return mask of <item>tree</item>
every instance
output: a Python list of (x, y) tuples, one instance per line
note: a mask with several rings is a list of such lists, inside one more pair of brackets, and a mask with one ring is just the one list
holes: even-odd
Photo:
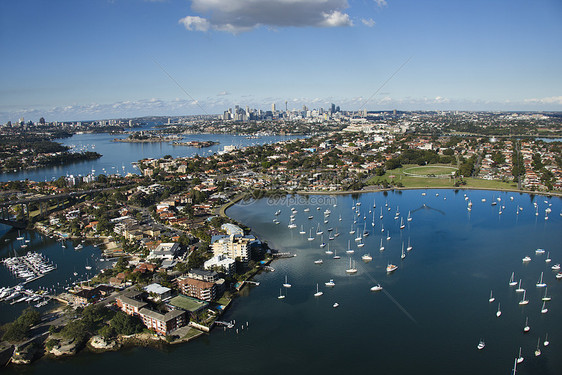
[(134, 334), (142, 331), (143, 327), (139, 319), (128, 315), (122, 312), (123, 311), (118, 311), (112, 319), (111, 318), (110, 324), (117, 334), (128, 335)]

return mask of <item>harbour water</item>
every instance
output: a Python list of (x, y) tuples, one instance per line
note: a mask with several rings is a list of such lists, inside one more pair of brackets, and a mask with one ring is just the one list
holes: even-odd
[[(216, 329), (209, 335), (190, 343), (165, 349), (132, 348), (113, 353), (95, 354), (85, 352), (65, 360), (43, 359), (29, 367), (7, 369), (6, 373), (56, 374), (94, 374), (105, 368), (115, 372), (147, 371), (246, 374), (374, 373), (389, 374), (509, 374), (520, 346), (524, 360), (517, 368), (517, 374), (559, 374), (562, 366), (562, 280), (556, 280), (551, 265), (562, 262), (562, 199), (488, 191), (413, 190), (356, 195), (289, 196), (281, 200), (267, 199), (238, 203), (227, 211), (230, 216), (252, 228), (254, 234), (279, 251), (296, 253), (297, 257), (273, 261), (274, 271), (256, 276), (261, 285), (247, 287), (222, 319), (237, 322), (234, 329)], [(522, 296), (507, 284), (512, 272), (526, 290), (527, 305), (519, 305)], [(535, 287), (542, 271), (548, 288), (547, 314), (540, 313), (545, 288)], [(321, 237), (315, 234), (318, 227), (324, 232), (324, 240), (342, 259), (335, 259), (320, 247)], [(370, 232), (361, 249), (349, 232), (352, 227), (356, 230)], [(359, 272), (350, 275), (345, 271), (349, 267), (348, 240)], [(288, 229), (292, 206), (296, 209), (294, 229)], [(536, 255), (536, 248), (543, 248), (550, 253), (551, 263), (544, 262), (548, 254)], [(401, 261), (402, 242), (407, 247), (409, 239), (412, 248)], [(365, 264), (360, 258), (368, 251), (374, 260)], [(390, 275), (385, 271), (389, 262), (399, 268)], [(329, 227), (341, 234), (328, 241)], [(374, 293), (369, 289), (379, 282), (384, 289)], [(542, 355), (533, 355), (540, 337)], [(529, 333), (522, 333), (527, 316), (531, 329)], [(331, 279), (337, 284), (332, 289), (323, 284)], [(477, 350), (481, 338), (487, 344), (483, 350)], [(542, 343), (547, 332), (550, 343), (546, 348)], [(491, 289), (495, 297), (494, 303), (487, 302)], [(315, 298), (317, 283), (323, 295)], [(496, 317), (499, 301), (503, 315)], [(532, 261), (523, 264), (522, 258), (528, 255)], [(284, 289), (285, 276), (292, 287)], [(404, 218), (405, 229), (400, 229), (400, 218)], [(280, 290), (287, 297), (278, 300)], [(328, 217), (323, 216), (326, 209), (332, 211)], [(379, 250), (381, 239), (386, 250)], [(323, 259), (323, 264), (314, 264), (317, 259)], [(406, 221), (409, 211), (413, 221)], [(302, 224), (305, 234), (299, 234)], [(314, 241), (308, 241), (311, 231)]]
[(302, 137), (298, 136), (262, 136), (255, 138), (249, 138), (245, 136), (222, 134), (193, 134), (183, 135), (183, 141), (215, 141), (220, 143), (206, 148), (199, 148), (187, 146), (173, 146), (170, 142), (152, 143), (134, 143), (112, 142), (115, 138), (124, 139), (129, 135), (113, 135), (104, 133), (100, 134), (76, 134), (69, 138), (55, 140), (62, 144), (71, 147), (74, 152), (85, 151), (94, 151), (103, 155), (100, 159), (46, 168), (34, 169), (13, 173), (0, 173), (0, 181), (23, 180), (28, 179), (34, 181), (50, 181), (59, 177), (68, 175), (83, 176), (90, 174), (94, 169), (96, 175), (103, 174), (108, 175), (118, 173), (123, 176), (129, 173), (140, 173), (138, 169), (131, 164), (145, 158), (160, 158), (169, 154), (173, 157), (188, 157), (198, 155), (209, 155), (224, 150), (225, 146), (233, 145), (239, 148), (254, 145), (267, 144)]

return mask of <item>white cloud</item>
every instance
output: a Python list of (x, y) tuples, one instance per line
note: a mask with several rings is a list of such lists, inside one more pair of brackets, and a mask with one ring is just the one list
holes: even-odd
[(184, 25), (184, 27), (188, 30), (200, 31), (204, 32), (208, 31), (211, 25), (210, 25), (209, 21), (201, 17), (197, 16), (187, 16), (185, 17), (180, 19), (178, 22)]
[(347, 0), (217, 0), (192, 0), (192, 10), (204, 16), (189, 16), (182, 18), (179, 22), (185, 26), (187, 30), (202, 31), (214, 30), (230, 32), (234, 34), (251, 30), (259, 26), (278, 27), (333, 27), (352, 26), (353, 24), (348, 14), (343, 11), (349, 7)]
[(376, 23), (375, 22), (373, 19), (369, 18), (370, 19), (361, 19), (361, 22), (368, 27), (372, 27), (375, 26)]
[(525, 99), (526, 104), (527, 103), (548, 104), (555, 104), (562, 105), (562, 96), (552, 96), (554, 97), (537, 98)]
[(386, 0), (374, 0), (374, 2), (375, 2), (377, 6), (382, 7), (387, 6), (387, 4)]

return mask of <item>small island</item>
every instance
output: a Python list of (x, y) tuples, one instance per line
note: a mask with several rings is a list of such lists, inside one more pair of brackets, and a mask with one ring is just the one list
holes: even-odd
[(199, 148), (204, 148), (209, 147), (220, 144), (220, 142), (212, 141), (194, 141), (180, 142), (176, 141), (171, 144), (174, 146), (187, 146)]

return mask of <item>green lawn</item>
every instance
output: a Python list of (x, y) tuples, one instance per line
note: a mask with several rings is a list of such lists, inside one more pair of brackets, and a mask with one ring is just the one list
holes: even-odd
[(448, 166), (428, 165), (426, 166), (421, 166), (411, 167), (403, 169), (403, 172), (412, 174), (421, 175), (451, 175), (452, 172), (456, 172), (458, 169), (454, 167)]
[[(455, 188), (454, 184), (459, 179), (445, 178), (436, 178), (414, 177), (404, 175), (404, 169), (411, 173), (412, 169), (425, 168), (425, 174), (432, 166), (427, 166), (420, 167), (416, 165), (408, 165), (392, 170), (388, 171), (382, 176), (375, 176), (369, 179), (366, 183), (368, 185), (377, 185), (384, 181), (396, 183), (400, 182), (404, 187), (411, 188)], [(464, 178), (466, 185), (459, 186), (459, 188), (465, 187), (474, 188), (501, 189), (517, 189), (517, 184), (512, 182), (504, 182), (493, 180), (485, 180), (473, 178)], [(443, 171), (445, 168), (434, 168)], [(447, 167), (453, 170), (455, 167)]]

